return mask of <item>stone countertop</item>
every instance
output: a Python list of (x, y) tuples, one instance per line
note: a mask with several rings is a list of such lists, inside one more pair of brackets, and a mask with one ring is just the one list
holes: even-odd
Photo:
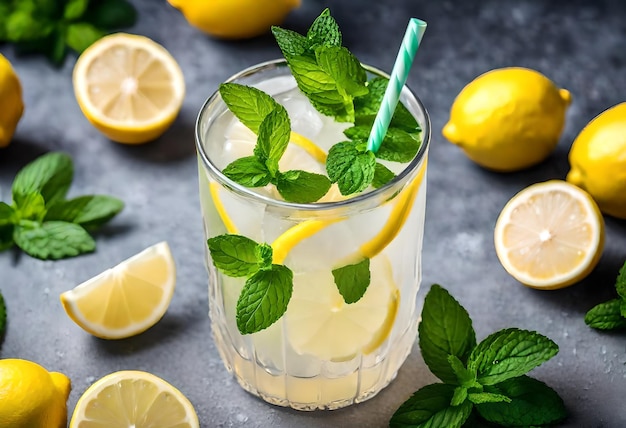
[[(302, 32), (327, 5), (342, 27), (345, 43), (363, 62), (390, 70), (409, 17), (419, 17), (430, 24), (407, 83), (418, 94), (431, 114), (433, 136), (430, 157), (422, 287), (417, 298), (422, 299), (432, 283), (441, 283), (465, 306), (472, 317), (479, 341), (495, 330), (511, 326), (538, 331), (554, 340), (561, 348), (557, 356), (531, 373), (557, 390), (564, 400), (570, 415), (563, 427), (626, 427), (626, 334), (597, 332), (584, 325), (584, 313), (597, 303), (615, 297), (614, 280), (626, 256), (626, 222), (606, 217), (606, 248), (597, 268), (587, 279), (571, 287), (550, 292), (528, 289), (509, 277), (497, 260), (492, 240), (494, 222), (505, 203), (518, 191), (535, 182), (564, 177), (569, 169), (567, 156), (572, 140), (588, 121), (605, 109), (626, 100), (626, 3), (620, 0), (572, 1), (413, 1), (303, 0), (302, 6), (290, 15), (284, 26)], [(9, 45), (0, 46), (0, 51), (11, 60), (23, 83), (26, 110), (10, 147), (0, 151), (0, 200), (10, 200), (10, 182), (19, 168), (45, 151), (64, 150), (74, 158), (76, 173), (71, 195), (98, 193), (114, 195), (126, 201), (126, 209), (98, 234), (96, 253), (56, 262), (38, 260), (11, 251), (0, 254), (0, 288), (7, 302), (9, 321), (0, 356), (33, 360), (49, 369), (66, 373), (74, 384), (68, 404), (70, 415), (79, 397), (93, 381), (113, 371), (128, 369), (148, 370), (175, 385), (193, 402), (203, 427), (384, 427), (396, 408), (415, 390), (434, 381), (416, 347), (392, 384), (370, 401), (338, 411), (303, 413), (268, 405), (242, 390), (225, 371), (211, 338), (207, 305), (207, 277), (203, 263), (203, 241), (197, 187), (193, 126), (199, 107), (224, 79), (246, 67), (281, 55), (271, 36), (238, 42), (217, 41), (191, 28), (177, 11), (164, 1), (132, 0), (139, 12), (138, 23), (127, 31), (147, 35), (165, 46), (176, 58), (185, 74), (187, 94), (180, 116), (165, 136), (147, 145), (133, 147), (112, 143), (98, 133), (81, 114), (72, 93), (71, 72), (76, 57), (69, 56), (61, 68), (54, 68), (41, 57), (17, 57)], [(508, 65), (535, 68), (572, 93), (573, 100), (559, 145), (546, 162), (522, 172), (499, 174), (480, 169), (440, 135), (455, 96), (465, 84), (483, 72)], [(140, 336), (120, 341), (103, 341), (86, 334), (64, 314), (58, 295), (148, 246), (167, 239), (177, 263), (177, 289), (168, 312), (156, 326)]]

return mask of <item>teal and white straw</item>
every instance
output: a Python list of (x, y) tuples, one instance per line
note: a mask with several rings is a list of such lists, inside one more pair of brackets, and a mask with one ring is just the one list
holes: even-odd
[(389, 83), (387, 87), (369, 137), (367, 145), (367, 149), (375, 153), (378, 151), (386, 133), (399, 99), (400, 94), (405, 84), (415, 56), (427, 25), (424, 21), (415, 18), (411, 18), (409, 23), (390, 76)]

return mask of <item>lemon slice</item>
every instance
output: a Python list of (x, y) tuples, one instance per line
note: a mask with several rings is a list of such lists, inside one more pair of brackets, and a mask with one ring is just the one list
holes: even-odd
[(73, 84), (75, 96), (84, 115), (96, 128), (113, 141), (130, 144), (138, 144), (153, 140), (167, 130), (177, 116), (182, 104), (185, 93), (185, 84), (183, 74), (178, 64), (165, 48), (145, 36), (117, 33), (100, 39), (84, 51), (78, 59), (73, 70)]
[(378, 348), (389, 335), (397, 312), (399, 300), (399, 291), (392, 277), (391, 265), (386, 256), (380, 255), (370, 260), (371, 282), (362, 298), (354, 303), (346, 304), (334, 283), (331, 272), (318, 271), (294, 276), (294, 284), (293, 293), (285, 317), (286, 328), (289, 342), (297, 353), (313, 355), (321, 359), (336, 361), (344, 361), (352, 358), (359, 352), (368, 353)]
[(552, 180), (530, 186), (518, 193), (505, 205), (496, 223), (494, 237), (496, 252), (504, 268), (521, 283), (534, 288), (545, 289), (557, 289), (571, 285), (581, 280), (591, 272), (599, 261), (604, 246), (604, 222), (597, 205), (585, 191), (564, 181)]
[(174, 261), (167, 243), (162, 242), (152, 246), (70, 290), (59, 295), (61, 302), (68, 316), (83, 329), (95, 336), (106, 339), (119, 339), (129, 337), (143, 332), (158, 322), (167, 310), (175, 288), (176, 276)]
[(149, 373), (140, 371), (119, 371), (103, 377), (90, 386), (79, 399), (73, 413), (69, 428), (93, 428), (164, 427), (191, 428), (199, 427), (198, 417), (190, 401), (176, 388), (162, 379)]

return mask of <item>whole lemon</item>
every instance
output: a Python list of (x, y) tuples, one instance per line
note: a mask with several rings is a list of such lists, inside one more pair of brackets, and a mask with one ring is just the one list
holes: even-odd
[(186, 19), (191, 25), (208, 34), (222, 39), (243, 39), (255, 37), (268, 32), (271, 26), (281, 24), (289, 12), (300, 5), (300, 0), (167, 0), (171, 5), (180, 10)]
[(449, 120), (442, 130), (444, 137), (461, 148), (470, 159), (488, 169), (503, 172), (521, 170), (543, 161), (556, 147), (565, 123), (565, 113), (571, 101), (571, 95), (567, 90), (558, 88), (552, 81), (542, 74), (534, 70), (518, 67), (511, 67), (492, 70), (479, 76), (464, 87), (453, 102)]
[(614, 106), (601, 113), (588, 123), (579, 134), (572, 144), (569, 154), (569, 161), (571, 168), (565, 180), (586, 190), (594, 199), (603, 213), (622, 219), (626, 219), (626, 102)]
[(0, 428), (65, 428), (67, 423), (67, 401), (71, 386), (69, 378), (58, 372), (49, 372), (41, 366), (33, 362), (19, 359), (1, 359), (0, 364)]
[(23, 113), (24, 107), (20, 81), (11, 64), (1, 53), (0, 56), (0, 98), (2, 105), (0, 108), (0, 148), (8, 146), (12, 138), (18, 123)]

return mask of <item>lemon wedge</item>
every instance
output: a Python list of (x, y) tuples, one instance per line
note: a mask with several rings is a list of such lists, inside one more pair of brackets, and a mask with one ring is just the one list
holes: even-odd
[(185, 84), (183, 74), (177, 62), (165, 48), (147, 37), (122, 33), (118, 33), (101, 38), (84, 51), (78, 59), (73, 69), (73, 84), (75, 96), (82, 112), (95, 127), (111, 140), (122, 143), (133, 144), (144, 143), (155, 139), (164, 133), (171, 125), (180, 111), (185, 93)]
[(494, 238), (496, 253), (505, 270), (520, 282), (530, 287), (541, 289), (557, 289), (571, 285), (585, 278), (596, 266), (601, 256), (604, 243), (604, 222), (597, 205), (587, 192), (562, 180), (552, 180), (530, 186), (517, 193), (503, 208), (495, 225)]
[(162, 242), (152, 246), (70, 290), (61, 294), (60, 299), (64, 309), (70, 318), (83, 329), (95, 336), (106, 339), (119, 339), (129, 337), (143, 332), (158, 322), (167, 310), (175, 288), (176, 276), (174, 261), (167, 243)]
[(359, 301), (349, 304), (345, 302), (334, 283), (331, 272), (318, 271), (294, 276), (294, 284), (293, 293), (285, 317), (285, 323), (289, 342), (297, 353), (313, 355), (317, 358), (334, 361), (343, 361), (351, 359), (359, 352), (366, 354), (378, 348), (389, 335), (397, 312), (399, 301), (399, 291), (392, 277), (391, 264), (385, 255), (379, 255), (371, 260), (371, 283), (364, 295)]
[(198, 417), (190, 401), (176, 388), (164, 380), (150, 373), (139, 371), (118, 371), (103, 377), (90, 386), (79, 399), (72, 416), (69, 428), (95, 428), (162, 427), (195, 428), (199, 427)]

